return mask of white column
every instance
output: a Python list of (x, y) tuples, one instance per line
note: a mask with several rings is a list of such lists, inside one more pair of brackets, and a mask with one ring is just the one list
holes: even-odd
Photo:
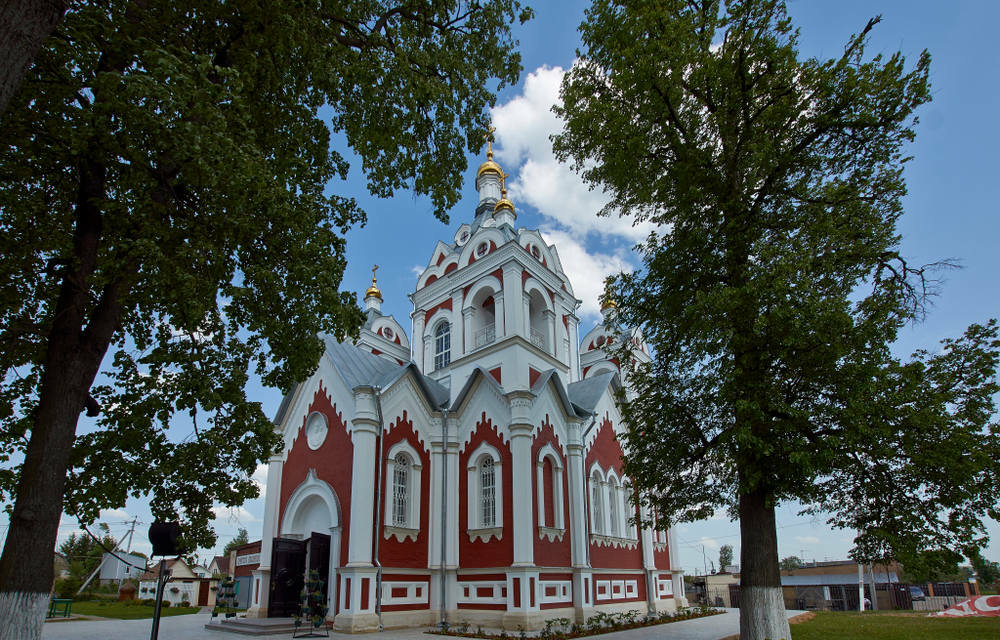
[(276, 455), (269, 458), (267, 477), (264, 518), (261, 540), (260, 564), (256, 570), (252, 571), (251, 590), (247, 618), (267, 617), (269, 599), (270, 575), (273, 539), (278, 535), (278, 513), (280, 505), (281, 483), (283, 467), (283, 460), (281, 455)]
[(524, 325), (523, 308), (522, 267), (514, 261), (504, 266), (503, 271), (503, 292), (506, 300), (505, 327), (505, 336), (517, 335), (528, 336)]
[[(449, 440), (445, 458), (448, 479), (447, 506), (449, 516), (445, 531), (447, 548), (445, 561), (448, 568), (457, 568), (459, 563), (459, 537), (466, 524), (459, 521), (459, 493), (458, 489), (460, 480), (459, 451), (461, 443), (457, 441), (457, 435)], [(457, 434), (458, 422), (449, 417), (449, 433)], [(449, 603), (450, 608), (454, 603)], [(451, 577), (452, 583), (455, 577)]]
[(677, 606), (687, 606), (688, 602), (684, 586), (683, 575), (683, 571), (680, 567), (677, 546), (677, 532), (676, 527), (672, 526), (667, 530), (667, 536), (669, 560), (672, 576), (671, 575), (673, 593)]
[(574, 382), (582, 379), (579, 355), (579, 347), (580, 349), (578, 330), (579, 319), (574, 313), (570, 312), (568, 316), (568, 330), (569, 353), (569, 374), (570, 382)]
[(543, 312), (543, 316), (545, 320), (545, 329), (547, 336), (547, 340), (551, 341), (551, 343), (546, 350), (549, 353), (555, 357), (557, 356), (556, 344), (555, 321), (555, 316), (554, 312), (546, 308)]
[(473, 318), (476, 310), (471, 306), (462, 310), (465, 341), (465, 353), (470, 353), (476, 348), (475, 341), (475, 336), (473, 330)]
[(413, 320), (413, 325), (411, 339), (411, 356), (414, 361), (422, 372), (426, 373), (427, 371), (424, 359), (424, 341), (423, 337), (425, 325), (425, 311), (417, 311), (412, 314)]
[(452, 360), (456, 360), (470, 351), (466, 348), (464, 325), (462, 313), (463, 293), (461, 288), (452, 293), (452, 325), (453, 329), (452, 342)]
[(545, 502), (544, 479), (544, 460), (535, 460), (536, 476), (536, 502), (537, 522), (538, 526), (555, 527), (554, 523), (545, 522)]
[(505, 310), (506, 306), (504, 302), (504, 296), (503, 292), (496, 292), (493, 297), (495, 305), (494, 309), (495, 315), (495, 331), (496, 339), (498, 340), (511, 334), (509, 329), (510, 325), (505, 316)]
[(532, 505), (532, 470), (531, 449), (533, 427), (528, 421), (533, 398), (526, 392), (514, 392), (510, 401), (512, 422), (509, 428), (511, 436), (510, 446), (512, 455), (512, 496), (505, 496), (505, 500), (511, 500), (513, 508), (514, 565), (527, 566), (533, 565), (533, 541), (534, 515)]
[[(360, 390), (355, 393), (355, 417), (352, 421), (352, 439), (354, 448), (352, 475), (350, 533), (347, 567), (363, 567), (372, 566), (372, 528), (374, 512), (374, 492), (376, 456), (376, 441), (379, 428), (373, 391)], [(360, 593), (352, 587), (352, 597)]]
[[(442, 528), (441, 524), (442, 502), (442, 487), (444, 462), (443, 447), (441, 439), (430, 442), (430, 474), (429, 519), (428, 523), (429, 539), (429, 568), (439, 568), (441, 563), (441, 544)], [(446, 515), (451, 519), (455, 514), (450, 512)], [(451, 483), (455, 482), (455, 478), (448, 478)]]

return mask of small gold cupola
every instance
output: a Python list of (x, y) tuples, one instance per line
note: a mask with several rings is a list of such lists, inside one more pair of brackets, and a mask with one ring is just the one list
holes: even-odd
[(493, 211), (493, 216), (498, 225), (507, 224), (513, 227), (516, 214), (512, 201), (507, 198), (507, 191), (505, 187), (505, 182), (508, 175), (504, 173), (501, 176), (501, 198), (495, 205)]
[(485, 136), (488, 147), (487, 160), (481, 164), (477, 172), (476, 181), (476, 188), (479, 194), (479, 203), (476, 209), (477, 220), (482, 216), (491, 216), (495, 207), (501, 199), (501, 184), (504, 177), (503, 168), (493, 159), (494, 153), (492, 148), (493, 134), (496, 129), (490, 126)]
[(366, 290), (364, 300), (366, 304), (366, 309), (373, 309), (380, 312), (380, 306), (383, 299), (381, 292), (377, 285), (376, 272), (379, 267), (377, 264), (372, 267), (372, 279), (371, 286)]

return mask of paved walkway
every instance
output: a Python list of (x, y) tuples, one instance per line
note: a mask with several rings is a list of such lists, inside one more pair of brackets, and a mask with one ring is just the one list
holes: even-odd
[[(593, 640), (716, 640), (738, 633), (739, 621), (737, 609), (727, 609), (724, 614), (679, 622), (593, 636)], [(45, 623), (42, 636), (43, 640), (139, 640), (150, 637), (151, 619), (139, 620), (78, 620)], [(158, 640), (249, 640), (253, 638), (263, 640), (288, 639), (292, 635), (288, 633), (253, 637), (208, 630), (203, 627), (211, 619), (208, 611), (197, 614), (161, 618)], [(361, 636), (351, 636), (347, 634), (331, 633), (331, 637), (338, 637), (344, 640), (349, 637), (377, 640), (424, 640), (443, 637), (425, 635), (422, 629), (387, 630), (379, 634), (365, 634)], [(801, 611), (787, 611), (789, 618)]]

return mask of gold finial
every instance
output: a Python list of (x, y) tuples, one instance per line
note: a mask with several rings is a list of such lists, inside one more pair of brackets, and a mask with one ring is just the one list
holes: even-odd
[(601, 311), (603, 312), (610, 309), (616, 309), (617, 305), (616, 300), (612, 297), (608, 297), (604, 299), (601, 305)]
[(376, 273), (379, 265), (375, 264), (372, 269), (372, 282), (370, 287), (366, 290), (365, 294), (365, 298), (372, 297), (372, 296), (378, 298), (380, 301), (383, 300), (381, 292), (377, 286)]
[(507, 198), (507, 192), (505, 186), (505, 180), (510, 175), (500, 170), (501, 194), (501, 199), (496, 204), (494, 208), (494, 216), (502, 209), (508, 209), (512, 214), (516, 215), (513, 203)]
[(496, 126), (491, 125), (487, 128), (487, 132), (484, 136), (488, 145), (487, 159), (492, 160), (493, 157), (492, 142), (494, 136), (493, 135), (496, 130)]
[(477, 188), (479, 188), (478, 181), (485, 173), (494, 173), (502, 177), (503, 175), (503, 169), (493, 159), (494, 154), (492, 147), (493, 135), (497, 128), (491, 125), (487, 130), (484, 137), (488, 145), (487, 160), (480, 165), (476, 176), (477, 182)]

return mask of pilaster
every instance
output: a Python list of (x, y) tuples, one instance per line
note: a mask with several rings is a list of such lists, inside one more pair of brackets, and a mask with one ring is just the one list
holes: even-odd
[(524, 392), (509, 393), (512, 423), (509, 428), (511, 436), (512, 472), (514, 555), (513, 562), (514, 566), (533, 566), (534, 545), (533, 541), (534, 515), (532, 506), (532, 469), (531, 450), (533, 427), (528, 421), (533, 399), (530, 393)]
[(516, 335), (526, 336), (524, 324), (525, 320), (523, 311), (524, 305), (524, 299), (522, 285), (522, 268), (517, 262), (511, 262), (503, 266), (503, 282), (504, 296), (506, 301), (504, 319), (505, 317), (505, 336)]
[(283, 466), (282, 456), (276, 455), (269, 458), (266, 485), (264, 519), (261, 541), (260, 565), (253, 573), (251, 600), (251, 604), (246, 617), (257, 618), (267, 617), (268, 604), (270, 587), (270, 572), (272, 556), (273, 540), (278, 534), (278, 516)]
[(352, 470), (350, 530), (347, 567), (372, 567), (372, 526), (374, 514), (374, 498), (376, 451), (376, 444), (379, 427), (375, 404), (374, 391), (363, 389), (355, 392), (355, 416), (352, 422), (352, 438), (354, 450)]

